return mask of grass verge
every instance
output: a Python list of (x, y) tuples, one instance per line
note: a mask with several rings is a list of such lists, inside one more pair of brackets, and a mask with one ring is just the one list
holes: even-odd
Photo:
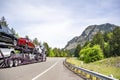
[(83, 61), (78, 60), (80, 59), (74, 58), (67, 58), (67, 62), (71, 62), (70, 63), (75, 65), (78, 66), (88, 69), (93, 71), (98, 72), (105, 75), (110, 76), (112, 74), (114, 78), (116, 78), (120, 80), (120, 57), (111, 57), (113, 58), (108, 58), (98, 61), (91, 63), (83, 63)]

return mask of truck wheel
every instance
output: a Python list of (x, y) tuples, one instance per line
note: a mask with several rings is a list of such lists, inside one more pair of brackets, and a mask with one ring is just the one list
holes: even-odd
[(16, 59), (13, 61), (13, 66), (15, 67), (19, 65), (17, 64), (19, 64), (17, 59)]
[(18, 65), (21, 65), (22, 61), (20, 60), (18, 60)]
[(42, 61), (41, 56), (37, 55), (39, 56), (36, 56), (36, 61), (41, 62)]
[(43, 62), (47, 61), (46, 60), (46, 56), (45, 53), (42, 57)]
[(18, 66), (21, 65), (22, 62), (19, 58), (18, 62)]
[(44, 59), (44, 63), (46, 60), (46, 56)]
[(13, 60), (9, 59), (7, 62), (9, 68), (13, 67)]

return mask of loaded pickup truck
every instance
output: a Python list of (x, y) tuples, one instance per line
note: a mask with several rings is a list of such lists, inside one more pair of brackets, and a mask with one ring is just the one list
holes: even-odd
[(24, 38), (19, 38), (17, 42), (17, 46), (26, 47), (24, 48), (34, 49), (35, 47), (35, 46), (30, 39)]
[(17, 38), (9, 28), (10, 27), (6, 26), (0, 24), (0, 43), (5, 44), (3, 43), (11, 44), (16, 46), (17, 44)]

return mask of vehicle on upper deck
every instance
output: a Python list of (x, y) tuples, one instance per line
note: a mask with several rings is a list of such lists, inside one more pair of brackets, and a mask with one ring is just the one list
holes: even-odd
[(4, 16), (0, 21), (0, 44), (5, 44), (3, 43), (11, 44), (16, 46), (17, 44), (17, 38), (14, 34), (13, 32), (8, 26), (4, 18)]
[(29, 39), (25, 38), (19, 38), (17, 42), (17, 46), (26, 47), (24, 48), (34, 49), (35, 47), (34, 43)]

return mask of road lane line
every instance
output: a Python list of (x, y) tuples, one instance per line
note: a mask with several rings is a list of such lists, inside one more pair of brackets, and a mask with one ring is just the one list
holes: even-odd
[(57, 62), (47, 69), (43, 72), (39, 74), (35, 77), (31, 80), (36, 80), (36, 79), (44, 74), (55, 66), (59, 61), (57, 61)]

